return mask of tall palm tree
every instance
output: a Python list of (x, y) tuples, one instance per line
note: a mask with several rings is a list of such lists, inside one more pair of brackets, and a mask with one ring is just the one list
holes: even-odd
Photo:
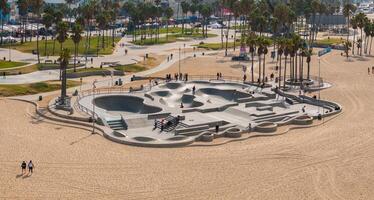
[(236, 37), (237, 23), (237, 19), (240, 17), (241, 13), (240, 1), (235, 1), (233, 5), (233, 9), (234, 21), (234, 52), (236, 49)]
[[(60, 52), (62, 52), (63, 48), (63, 44), (66, 40), (68, 37), (68, 24), (65, 22), (59, 22), (56, 27), (56, 30), (57, 34), (56, 39), (60, 44)], [(60, 70), (60, 80), (62, 77), (61, 78), (62, 69), (60, 69)]]
[(351, 21), (351, 25), (353, 29), (353, 38), (352, 45), (353, 43), (352, 51), (352, 55), (356, 54), (354, 52), (355, 47), (354, 49), (354, 47), (356, 42), (356, 36), (355, 38), (356, 34), (356, 31), (358, 27), (358, 21), (356, 17), (352, 17)]
[(268, 38), (264, 37), (263, 38), (261, 42), (263, 56), (263, 67), (262, 74), (263, 72), (262, 77), (262, 82), (265, 83), (266, 61), (266, 56), (268, 53), (268, 47), (270, 46), (271, 42)]
[(291, 50), (292, 46), (293, 46), (292, 41), (293, 40), (288, 39), (287, 38), (285, 42), (284, 53), (285, 58), (284, 65), (284, 71), (283, 78), (284, 76), (283, 82), (284, 80), (283, 85), (283, 87), (286, 88), (286, 82), (287, 66), (287, 61), (288, 61), (287, 59)]
[(80, 42), (82, 38), (82, 36), (83, 30), (81, 25), (76, 23), (72, 28), (72, 33), (71, 37), (73, 42), (74, 42), (74, 73), (76, 70), (76, 59), (78, 52), (78, 47)]
[(165, 13), (166, 23), (166, 41), (168, 41), (169, 25), (169, 21), (173, 15), (174, 12), (172, 8), (171, 7), (167, 7), (164, 12)]
[(21, 38), (21, 44), (25, 43), (24, 42), (24, 39), (26, 34), (25, 33), (25, 19), (28, 12), (28, 0), (17, 0), (17, 3), (18, 11), (21, 21), (22, 21), (21, 24), (22, 29), (23, 29), (21, 33), (22, 33)]
[(277, 52), (279, 61), (278, 80), (278, 86), (280, 89), (281, 85), (281, 79), (282, 75), (281, 77), (282, 71), (282, 56), (284, 52), (286, 40), (283, 38), (278, 38), (277, 43), (278, 48)]
[(254, 81), (254, 55), (256, 47), (256, 35), (253, 33), (252, 33), (247, 36), (246, 44), (249, 46), (249, 51), (251, 54), (251, 80), (253, 84)]
[(0, 11), (1, 21), (1, 37), (0, 35), (1, 39), (0, 44), (3, 45), (3, 41), (4, 25), (4, 15), (5, 17), (8, 13), (9, 15), (10, 10), (9, 6), (7, 2), (7, 0), (0, 0), (0, 9), (1, 13)]
[(31, 2), (31, 6), (33, 14), (36, 15), (37, 19), (36, 21), (37, 23), (37, 36), (36, 40), (37, 48), (37, 53), (38, 63), (40, 63), (40, 59), (39, 46), (39, 21), (41, 17), (42, 7), (44, 3), (44, 0), (34, 0), (32, 1)]
[(357, 25), (359, 29), (360, 28), (361, 37), (360, 44), (360, 56), (362, 56), (363, 40), (363, 29), (366, 23), (369, 21), (367, 17), (364, 13), (360, 12), (362, 13), (357, 14), (355, 17), (357, 21)]
[(60, 53), (60, 58), (59, 56), (58, 60), (60, 63), (60, 68), (62, 71), (61, 86), (61, 90), (60, 103), (63, 105), (65, 105), (65, 100), (67, 96), (67, 81), (66, 72), (69, 61), (71, 57), (69, 49), (65, 48), (63, 49), (62, 49)]
[(44, 55), (47, 56), (47, 47), (48, 31), (51, 26), (52, 26), (53, 22), (54, 19), (53, 14), (49, 13), (50, 12), (45, 12), (45, 14), (43, 16), (42, 20), (45, 27), (46, 32), (45, 37), (45, 42), (44, 40), (45, 46), (44, 51)]
[[(201, 7), (199, 12), (200, 12), (203, 17), (203, 23), (202, 27), (203, 37), (208, 37), (207, 32), (208, 21), (210, 14), (211, 16), (212, 10), (209, 4), (203, 4)], [(204, 29), (204, 24), (205, 26), (205, 32)]]
[(53, 46), (52, 55), (55, 55), (55, 47), (56, 39), (56, 35), (58, 31), (57, 30), (58, 25), (62, 22), (63, 17), (63, 13), (61, 11), (57, 10), (55, 10), (53, 14), (54, 18), (54, 22), (53, 22), (56, 26), (56, 32), (54, 34)]
[(344, 41), (343, 45), (344, 47), (344, 51), (348, 60), (349, 57), (349, 52), (352, 46), (352, 43), (349, 41)]
[(351, 15), (356, 11), (356, 7), (352, 4), (348, 2), (348, 3), (345, 4), (343, 8), (343, 14), (347, 19), (347, 41), (349, 41), (349, 33), (350, 19)]
[(182, 11), (183, 15), (182, 24), (182, 34), (186, 33), (185, 32), (185, 19), (187, 16), (187, 14), (190, 8), (190, 4), (186, 1), (182, 1), (181, 4)]
[(227, 53), (228, 49), (228, 40), (230, 27), (231, 17), (231, 12), (233, 11), (235, 2), (237, 0), (223, 0), (225, 6), (229, 11), (228, 17), (228, 21), (226, 36), (225, 52), (225, 56), (227, 56), (228, 52)]

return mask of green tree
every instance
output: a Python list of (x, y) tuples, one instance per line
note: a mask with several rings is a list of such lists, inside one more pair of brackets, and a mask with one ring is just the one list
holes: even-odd
[(352, 4), (348, 2), (349, 3), (345, 3), (343, 7), (343, 14), (347, 19), (347, 41), (349, 41), (349, 37), (350, 33), (349, 35), (350, 20), (351, 14), (352, 16), (355, 11), (356, 11), (356, 7)]
[(67, 81), (66, 72), (69, 61), (71, 57), (69, 49), (65, 48), (66, 49), (62, 49), (60, 53), (60, 58), (59, 56), (58, 60), (60, 63), (60, 68), (62, 72), (61, 85), (61, 90), (60, 103), (63, 105), (65, 105), (65, 101), (67, 96)]
[(76, 70), (76, 59), (78, 52), (78, 48), (79, 44), (82, 39), (82, 36), (83, 30), (81, 26), (81, 25), (76, 23), (72, 28), (72, 33), (71, 38), (74, 43), (74, 73)]
[(44, 3), (44, 0), (34, 0), (32, 1), (31, 2), (31, 6), (33, 14), (37, 16), (37, 21), (36, 19), (37, 25), (37, 36), (36, 40), (37, 48), (37, 53), (38, 63), (40, 63), (40, 59), (39, 44), (39, 21), (41, 17), (42, 7)]
[(173, 11), (174, 12), (172, 8), (171, 7), (167, 7), (164, 12), (166, 21), (166, 40), (168, 41), (169, 25), (169, 21), (173, 15)]

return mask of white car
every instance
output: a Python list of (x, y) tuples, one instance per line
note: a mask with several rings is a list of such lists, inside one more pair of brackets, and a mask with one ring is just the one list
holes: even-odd
[(221, 24), (217, 23), (214, 23), (208, 26), (209, 27), (213, 29), (221, 29), (223, 26)]

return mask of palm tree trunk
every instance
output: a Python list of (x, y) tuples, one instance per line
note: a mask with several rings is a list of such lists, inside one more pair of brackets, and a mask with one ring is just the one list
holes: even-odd
[(266, 60), (266, 54), (264, 54), (263, 67), (263, 83), (265, 83), (265, 74)]
[(228, 54), (227, 52), (228, 50), (228, 43), (229, 31), (230, 27), (231, 15), (229, 15), (228, 24), (226, 36), (226, 41), (225, 52), (225, 56), (229, 55)]
[(236, 49), (236, 31), (237, 21), (237, 17), (234, 17), (234, 22), (235, 20), (234, 25), (234, 52)]
[(284, 78), (283, 76), (284, 81), (283, 79), (284, 83), (283, 81), (283, 86), (285, 89), (286, 83), (286, 77), (287, 63), (287, 56), (285, 56), (284, 67), (284, 76), (283, 74)]
[(75, 44), (74, 49), (74, 72), (76, 72), (76, 65), (77, 51), (77, 44)]
[(282, 61), (282, 57), (283, 56), (279, 55), (279, 67), (278, 72), (279, 70), (278, 79), (278, 83), (279, 89), (281, 86), (281, 75), (282, 69), (281, 71)]
[(259, 74), (258, 72), (259, 77), (257, 82), (260, 83), (261, 81), (261, 65), (262, 67), (261, 62), (261, 54), (258, 54), (258, 58), (259, 62), (258, 67), (259, 67), (258, 71), (259, 69)]
[(352, 48), (352, 55), (356, 54), (354, 53), (355, 45), (355, 28), (354, 31), (353, 37)]
[(360, 28), (361, 36), (361, 40), (360, 44), (361, 42), (360, 49), (360, 56), (362, 56), (363, 42), (363, 33), (362, 29), (364, 28)]
[(40, 60), (39, 45), (39, 20), (37, 23), (37, 43), (36, 41), (37, 47), (37, 56), (38, 62), (40, 65)]
[(45, 49), (44, 54), (46, 57), (47, 55), (47, 34), (45, 37), (45, 42), (44, 42), (45, 44), (44, 51)]
[(251, 52), (251, 78), (253, 84), (254, 81), (254, 52)]

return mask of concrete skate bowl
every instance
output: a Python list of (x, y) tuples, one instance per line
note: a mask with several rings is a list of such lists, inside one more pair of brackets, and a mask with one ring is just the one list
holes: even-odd
[(98, 107), (108, 111), (126, 112), (131, 113), (144, 114), (148, 114), (157, 113), (163, 110), (161, 108), (144, 104), (144, 99), (139, 97), (118, 95), (119, 96), (107, 96), (99, 97), (94, 99), (94, 104)]
[(160, 98), (160, 103), (169, 107), (175, 108), (181, 106), (181, 103), (183, 103), (183, 107), (186, 108), (194, 108), (199, 107), (205, 105), (201, 102), (193, 100), (195, 99), (195, 96), (186, 94), (182, 94), (184, 95), (179, 96), (164, 98)]
[(249, 98), (252, 96), (249, 94), (244, 93), (234, 90), (223, 90), (212, 88), (201, 88), (203, 89), (199, 89), (196, 93), (196, 95), (200, 95), (205, 96), (203, 95), (212, 96), (229, 101), (236, 101), (239, 99), (245, 98)]
[(277, 124), (272, 122), (263, 122), (259, 124), (255, 127), (255, 131), (262, 132), (262, 133), (266, 133), (275, 132), (277, 129)]
[(167, 90), (163, 91), (165, 90), (161, 91), (152, 92), (151, 95), (155, 96), (164, 97), (168, 97), (172, 95), (170, 91), (165, 91)]
[(165, 88), (173, 90), (183, 87), (184, 85), (183, 83), (175, 82), (170, 82), (165, 84), (159, 87), (161, 88)]

